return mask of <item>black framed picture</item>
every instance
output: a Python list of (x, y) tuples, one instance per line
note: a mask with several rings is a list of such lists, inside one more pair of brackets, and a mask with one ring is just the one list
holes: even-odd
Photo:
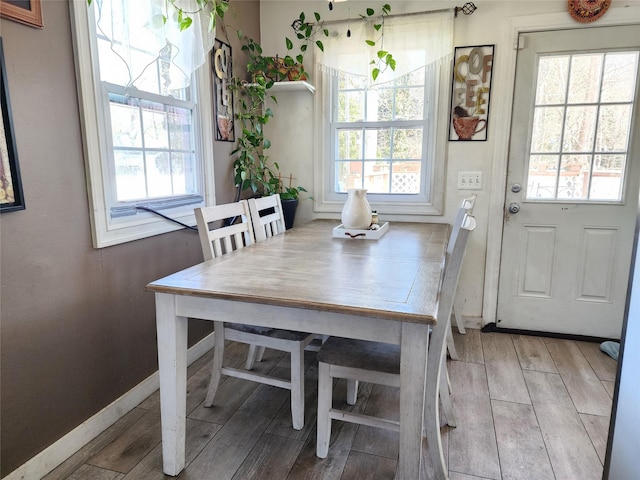
[(0, 212), (6, 212), (10, 211), (21, 210), (25, 208), (20, 172), (12, 119), (3, 49), (2, 38), (0, 38), (0, 81), (1, 109), (2, 121), (0, 124)]
[(483, 45), (481, 46), (455, 47), (454, 58), (449, 134), (449, 141), (487, 141), (488, 120), (494, 50), (495, 45)]
[(232, 76), (232, 51), (230, 45), (217, 39), (216, 38), (212, 54), (212, 60), (214, 97), (215, 105), (214, 111), (215, 119), (215, 140), (235, 142), (234, 123), (233, 96), (231, 91), (227, 88)]

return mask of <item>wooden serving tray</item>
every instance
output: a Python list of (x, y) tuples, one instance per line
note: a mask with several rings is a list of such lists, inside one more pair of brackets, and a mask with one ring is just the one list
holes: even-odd
[(389, 228), (389, 222), (382, 223), (379, 229), (345, 229), (342, 223), (333, 229), (333, 237), (336, 238), (359, 239), (376, 240), (382, 237), (386, 233)]

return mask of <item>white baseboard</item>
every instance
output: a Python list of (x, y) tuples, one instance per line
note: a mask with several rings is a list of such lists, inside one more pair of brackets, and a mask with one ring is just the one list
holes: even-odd
[[(159, 376), (157, 371), (67, 434), (2, 479), (5, 480), (28, 480), (39, 479), (46, 475), (129, 412), (159, 388)], [(189, 365), (199, 358), (214, 346), (214, 333), (211, 333), (189, 349), (187, 360)]]

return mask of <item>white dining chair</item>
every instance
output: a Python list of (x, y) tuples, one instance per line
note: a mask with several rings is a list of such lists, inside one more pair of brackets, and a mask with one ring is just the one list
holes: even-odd
[[(332, 420), (338, 420), (375, 427), (398, 431), (400, 422), (362, 414), (354, 414), (333, 407), (333, 382), (335, 378), (347, 379), (347, 404), (355, 404), (357, 392), (357, 382), (362, 381), (389, 386), (400, 387), (400, 346), (377, 342), (331, 337), (322, 347), (318, 355), (319, 366), (317, 436), (317, 457), (324, 458), (328, 455)], [(428, 347), (427, 382), (425, 388), (425, 421), (439, 417), (439, 397), (448, 423), (451, 427), (456, 425), (445, 377), (446, 346), (447, 330), (450, 326), (450, 322), (441, 320), (450, 318), (463, 258), (469, 235), (476, 227), (475, 218), (466, 214), (454, 240), (451, 254), (446, 263), (443, 279), (440, 289), (436, 323), (432, 328)], [(429, 448), (437, 448), (441, 456), (441, 445), (439, 419), (436, 424), (422, 426), (427, 436)]]
[[(447, 250), (447, 258), (451, 255), (452, 249), (459, 230), (466, 215), (472, 214), (476, 199), (476, 195), (471, 196), (463, 199), (457, 211), (453, 224)], [(463, 316), (459, 313), (461, 312), (460, 301), (458, 297), (454, 293), (454, 300), (452, 310), (452, 317), (460, 334), (466, 334)], [(455, 345), (453, 334), (450, 327), (447, 331), (447, 350), (451, 359), (455, 361), (459, 359)]]
[[(214, 321), (214, 354), (211, 377), (204, 404), (205, 407), (211, 407), (222, 376), (224, 375), (243, 379), (287, 389), (291, 391), (291, 409), (293, 429), (300, 430), (304, 425), (304, 349), (314, 339), (314, 335), (308, 333), (247, 325), (243, 324), (241, 319), (230, 319), (230, 322)], [(195, 209), (196, 222), (205, 261), (211, 260), (254, 243), (254, 236), (248, 202), (243, 200), (239, 202)], [(290, 353), (291, 372), (289, 380), (252, 372), (255, 347), (262, 348), (266, 347)], [(225, 340), (234, 341), (251, 345), (245, 370), (225, 366), (224, 361)], [(235, 217), (236, 222), (230, 225), (222, 222)]]
[[(452, 233), (457, 232), (459, 229), (466, 214), (471, 215), (473, 214), (473, 209), (475, 205), (476, 195), (469, 196), (471, 197), (463, 199), (456, 215), (452, 229)], [(464, 325), (464, 321), (460, 313), (460, 303), (458, 297), (455, 295), (452, 312), (454, 320), (460, 334), (467, 334)], [(453, 245), (455, 241), (455, 236), (452, 235), (450, 241)], [(451, 254), (450, 249), (448, 249), (447, 254)]]
[[(249, 208), (256, 242), (260, 242), (285, 232), (284, 214), (281, 199), (279, 194), (248, 199)], [(311, 351), (319, 351), (320, 346), (329, 336), (316, 335), (313, 341), (306, 346), (306, 350)], [(264, 353), (264, 347), (258, 347), (255, 353), (255, 361), (261, 361)]]
[(248, 199), (252, 222), (256, 243), (271, 237), (281, 234), (285, 232), (284, 217), (281, 199), (279, 194), (272, 195)]

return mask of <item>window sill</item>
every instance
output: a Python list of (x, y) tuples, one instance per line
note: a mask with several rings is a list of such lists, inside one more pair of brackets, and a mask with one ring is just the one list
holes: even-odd
[[(102, 248), (150, 237), (186, 228), (180, 225), (149, 212), (140, 211), (134, 216), (107, 220), (107, 215), (94, 217), (100, 225), (94, 225), (94, 248)], [(196, 224), (193, 209), (204, 204), (193, 205), (188, 208), (180, 208), (163, 210), (162, 213), (184, 224), (192, 226)]]
[[(442, 209), (436, 205), (427, 203), (417, 203), (380, 202), (372, 203), (370, 202), (373, 209), (377, 211), (379, 214), (388, 215), (415, 216), (442, 216)], [(314, 211), (320, 213), (341, 213), (345, 202), (327, 201), (321, 202), (316, 199)]]

